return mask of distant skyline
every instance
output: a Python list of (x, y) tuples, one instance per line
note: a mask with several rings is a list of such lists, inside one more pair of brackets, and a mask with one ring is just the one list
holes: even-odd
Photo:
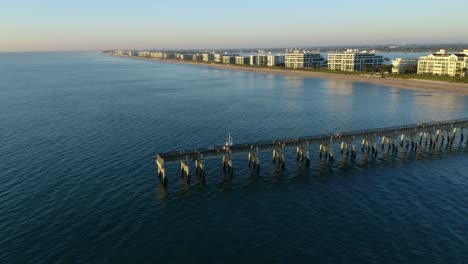
[(468, 4), (467, 0), (427, 1), (420, 2), (398, 0), (381, 2), (375, 1), (353, 1), (353, 5), (346, 1), (331, 0), (320, 2), (291, 0), (287, 1), (214, 1), (210, 0), (188, 1), (165, 1), (137, 0), (133, 1), (111, 0), (92, 1), (88, 0), (72, 1), (46, 0), (17, 0), (3, 2), (0, 9), (0, 52), (33, 51), (97, 50), (123, 48), (138, 49), (149, 48), (184, 49), (305, 47), (320, 46), (372, 45), (412, 43), (425, 44), (468, 43), (468, 21), (464, 17)]

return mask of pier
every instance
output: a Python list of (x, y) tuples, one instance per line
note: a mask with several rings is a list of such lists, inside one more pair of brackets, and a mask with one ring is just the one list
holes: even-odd
[(307, 166), (311, 163), (309, 154), (313, 147), (320, 155), (332, 162), (334, 158), (334, 150), (339, 149), (340, 154), (346, 155), (352, 159), (356, 158), (357, 149), (377, 157), (379, 152), (386, 150), (397, 154), (400, 147), (416, 151), (419, 148), (426, 147), (432, 149), (442, 145), (452, 146), (455, 141), (456, 133), (460, 132), (460, 145), (463, 141), (464, 137), (463, 133), (465, 128), (468, 128), (468, 118), (435, 122), (430, 122), (390, 127), (353, 131), (332, 133), (294, 138), (287, 138), (239, 144), (232, 144), (230, 135), (225, 145), (209, 148), (200, 148), (189, 150), (174, 151), (163, 153), (157, 153), (156, 164), (160, 181), (165, 185), (168, 181), (165, 164), (171, 162), (180, 162), (181, 173), (186, 180), (190, 180), (190, 161), (194, 162), (196, 174), (205, 178), (205, 168), (203, 163), (205, 159), (218, 157), (222, 158), (222, 168), (232, 174), (234, 169), (232, 163), (232, 154), (246, 154), (248, 165), (259, 172), (260, 168), (259, 152), (264, 151), (272, 151), (272, 162), (277, 163), (283, 170), (285, 166), (285, 149), (295, 148), (297, 161), (304, 162)]

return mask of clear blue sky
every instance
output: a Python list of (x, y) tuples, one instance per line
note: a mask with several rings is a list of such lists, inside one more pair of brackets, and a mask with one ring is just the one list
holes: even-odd
[(118, 48), (212, 48), (265, 47), (299, 47), (303, 46), (408, 43), (468, 43), (467, 0), (426, 1), (406, 0), (380, 1), (373, 0), (349, 1), (330, 0), (317, 2), (310, 0), (267, 1), (229, 0), (223, 1), (201, 0), (196, 1), (180, 0), (137, 0), (131, 1), (111, 0), (0, 0), (0, 51), (67, 50), (94, 50)]

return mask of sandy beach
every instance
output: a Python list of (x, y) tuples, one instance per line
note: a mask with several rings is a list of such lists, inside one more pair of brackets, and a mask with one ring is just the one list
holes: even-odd
[(365, 74), (359, 75), (333, 73), (306, 71), (308, 70), (292, 70), (268, 68), (259, 67), (259, 68), (229, 64), (208, 63), (188, 61), (183, 61), (159, 59), (132, 57), (137, 59), (152, 60), (167, 63), (183, 64), (227, 70), (233, 70), (258, 73), (263, 74), (270, 74), (300, 77), (315, 78), (320, 78), (344, 81), (371, 83), (389, 87), (429, 92), (461, 94), (468, 94), (468, 84), (462, 83), (453, 83), (440, 81), (436, 81), (416, 79), (407, 79), (388, 77), (369, 77)]

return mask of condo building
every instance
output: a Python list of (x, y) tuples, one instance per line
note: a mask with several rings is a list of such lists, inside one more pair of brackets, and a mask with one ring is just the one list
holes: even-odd
[(259, 65), (257, 64), (258, 58), (256, 55), (251, 55), (247, 58), (249, 58), (249, 63), (251, 66), (255, 65)]
[(161, 52), (150, 52), (150, 57), (153, 58), (161, 58), (163, 57), (163, 53)]
[(222, 63), (227, 64), (234, 64), (236, 61), (236, 57), (234, 56), (233, 56), (226, 55), (222, 56)]
[(246, 64), (250, 64), (250, 57), (238, 56), (236, 56), (235, 59), (235, 64), (242, 65)]
[(260, 66), (267, 66), (267, 55), (258, 55), (256, 60), (256, 64)]
[(284, 66), (285, 62), (285, 56), (283, 55), (267, 55), (267, 66), (271, 67), (276, 66)]
[(195, 61), (201, 61), (203, 57), (202, 56), (202, 55), (197, 53), (192, 55), (192, 60)]
[(150, 52), (148, 51), (139, 51), (138, 54), (139, 57), (149, 57), (150, 56)]
[(213, 61), (216, 63), (221, 63), (222, 61), (222, 55), (220, 54), (214, 54), (213, 57)]
[(175, 54), (173, 53), (163, 53), (163, 58), (166, 59), (173, 59), (175, 58)]
[(184, 60), (187, 55), (188, 57), (188, 55), (181, 53), (176, 53), (175, 55), (175, 59), (180, 60)]
[(418, 60), (417, 58), (398, 58), (394, 60), (392, 60), (392, 73), (396, 74), (405, 73), (409, 73), (407, 72), (413, 68), (415, 69), (417, 68)]
[(343, 53), (328, 53), (328, 69), (332, 70), (345, 71), (363, 71), (367, 67), (377, 67), (383, 65), (383, 56), (379, 56), (372, 53), (363, 52), (359, 52), (356, 50), (348, 50)]
[(211, 53), (203, 53), (202, 56), (202, 61), (205, 62), (209, 62), (214, 60), (214, 55)]
[(420, 57), (418, 62), (417, 73), (420, 74), (438, 75), (445, 76), (467, 76), (468, 58), (468, 49), (465, 49), (462, 53), (454, 54), (448, 54), (443, 48), (439, 52), (425, 56)]
[(316, 53), (310, 53), (300, 52), (299, 50), (295, 50), (293, 53), (289, 53), (285, 54), (285, 59), (284, 63), (286, 68), (309, 68), (313, 67), (320, 68), (322, 63), (323, 63), (323, 58), (320, 54)]

